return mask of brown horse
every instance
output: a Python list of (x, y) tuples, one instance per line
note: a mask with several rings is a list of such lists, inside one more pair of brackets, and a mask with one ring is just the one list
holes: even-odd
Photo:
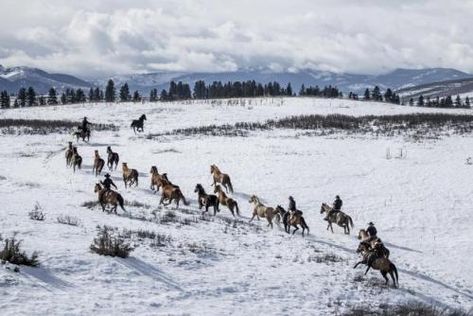
[(152, 166), (150, 170), (151, 177), (151, 181), (150, 186), (151, 190), (155, 191), (155, 193), (159, 191), (160, 182), (158, 181), (161, 177), (156, 166)]
[(112, 205), (112, 207), (110, 211), (113, 211), (116, 215), (117, 213), (117, 206), (119, 205), (123, 211), (127, 212), (126, 211), (124, 207), (124, 200), (122, 196), (118, 193), (114, 191), (103, 188), (102, 187), (99, 183), (96, 183), (94, 190), (95, 193), (98, 193), (98, 200), (104, 212), (106, 210), (106, 206), (107, 204)]
[[(80, 129), (80, 130), (73, 133), (74, 136), (76, 136), (76, 141), (79, 142), (79, 140), (81, 137), (84, 142), (89, 142), (90, 138), (90, 131), (89, 129), (83, 130), (85, 129)], [(86, 139), (87, 137), (87, 141)]]
[(294, 233), (299, 229), (298, 225), (302, 226), (302, 236), (304, 236), (305, 229), (307, 229), (307, 234), (309, 234), (309, 228), (305, 221), (304, 217), (302, 215), (298, 214), (291, 216), (289, 212), (285, 210), (282, 206), (278, 205), (276, 209), (281, 217), (285, 228), (286, 233), (290, 233), (290, 228), (291, 226), (295, 227), (295, 228), (292, 234), (296, 234)]
[[(189, 204), (186, 200), (179, 187), (172, 184), (164, 178), (161, 178), (157, 181), (159, 182), (159, 186), (162, 187), (162, 194), (159, 205), (163, 204), (163, 205), (167, 205), (171, 204), (173, 200), (176, 202), (176, 209), (177, 207), (178, 209), (180, 200), (182, 199), (185, 205), (189, 205)], [(164, 204), (165, 199), (169, 201), (167, 204)]]
[(227, 193), (229, 193), (227, 192), (233, 193), (233, 188), (229, 175), (221, 172), (218, 167), (214, 164), (213, 163), (210, 167), (210, 173), (212, 174), (213, 178), (213, 184), (211, 185), (215, 186), (217, 183), (221, 183), (224, 186)]
[(119, 157), (118, 153), (112, 151), (111, 146), (108, 146), (107, 149), (108, 158), (107, 163), (108, 168), (111, 170), (113, 169), (113, 165), (115, 164), (115, 171), (117, 167), (119, 162)]
[(332, 209), (327, 203), (322, 203), (320, 214), (324, 213), (324, 212), (328, 214), (327, 219), (328, 223), (327, 230), (330, 228), (333, 234), (333, 230), (332, 223), (335, 223), (340, 226), (344, 228), (344, 233), (346, 234), (350, 234), (350, 225), (353, 229), (353, 222), (351, 217), (341, 211), (337, 211), (331, 213)]
[(279, 214), (278, 211), (271, 207), (268, 207), (261, 203), (259, 199), (256, 195), (252, 195), (249, 200), (249, 203), (253, 204), (254, 206), (252, 217), (250, 220), (250, 222), (256, 217), (257, 217), (259, 221), (260, 217), (265, 218), (266, 218), (270, 227), (273, 228), (273, 218), (276, 218), (278, 225), (281, 219)]
[(216, 193), (218, 197), (220, 204), (227, 206), (227, 207), (231, 212), (235, 218), (235, 214), (234, 210), (236, 210), (237, 215), (240, 216), (240, 214), (238, 204), (234, 199), (228, 197), (223, 191), (219, 185), (216, 185), (214, 189), (214, 193)]
[(122, 164), (123, 179), (125, 186), (126, 189), (127, 187), (127, 185), (131, 187), (131, 185), (135, 184), (135, 186), (138, 186), (138, 172), (136, 169), (132, 169), (128, 168), (127, 164), (128, 163), (124, 162)]
[(73, 150), (72, 142), (68, 142), (68, 147), (65, 153), (66, 162), (66, 166), (70, 166), (72, 162)]
[(370, 268), (380, 271), (387, 285), (389, 281), (386, 275), (389, 273), (393, 282), (394, 287), (398, 286), (398, 274), (396, 266), (387, 258), (382, 256), (378, 255), (375, 250), (370, 249), (370, 244), (366, 242), (361, 242), (356, 252), (362, 254), (362, 261), (358, 262), (354, 267), (355, 268), (360, 264), (365, 264), (368, 266), (365, 272), (365, 276), (367, 274)]
[(77, 148), (77, 147), (73, 147), (73, 154), (71, 160), (71, 161), (73, 168), (74, 173), (76, 169), (76, 167), (81, 170), (82, 158), (78, 153)]
[(105, 162), (100, 156), (98, 150), (95, 150), (94, 159), (94, 163), (92, 171), (94, 172), (95, 170), (95, 176), (100, 175), (105, 164)]

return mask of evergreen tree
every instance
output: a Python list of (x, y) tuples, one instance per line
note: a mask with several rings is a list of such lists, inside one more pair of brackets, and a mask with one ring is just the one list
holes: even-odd
[(155, 88), (151, 90), (150, 93), (149, 101), (151, 102), (155, 102), (158, 101), (158, 93), (157, 88), (156, 90)]
[(26, 99), (27, 97), (27, 105), (29, 106), (33, 106), (37, 105), (36, 100), (36, 93), (33, 87), (30, 86), (27, 90), (26, 95), (27, 93)]
[(39, 105), (42, 106), (46, 105), (46, 101), (44, 96), (42, 95), (40, 95), (38, 99)]
[(411, 98), (409, 100), (409, 105), (412, 106), (414, 105), (414, 100), (415, 99)]
[(105, 102), (109, 102), (110, 103), (115, 102), (116, 93), (114, 83), (112, 79), (110, 79), (107, 84), (105, 91)]
[(394, 98), (394, 96), (392, 90), (389, 88), (388, 88), (385, 93), (384, 96), (385, 101), (388, 102), (393, 102)]
[(127, 83), (125, 83), (125, 84), (121, 86), (119, 94), (120, 102), (126, 102), (130, 100), (131, 99), (129, 87)]
[(444, 106), (447, 107), (451, 107), (453, 106), (453, 102), (451, 97), (450, 95), (446, 97), (444, 102)]
[(136, 103), (136, 102), (140, 102), (141, 101), (141, 97), (138, 91), (134, 91), (132, 99), (132, 101)]
[(89, 102), (91, 103), (95, 101), (96, 101), (95, 98), (94, 88), (93, 90), (92, 86), (89, 90), (88, 97)]
[(19, 107), (19, 102), (17, 97), (14, 102), (14, 107), (17, 108)]
[(10, 96), (6, 90), (0, 93), (0, 102), (1, 108), (10, 108)]
[(286, 90), (286, 95), (288, 96), (292, 96), (293, 94), (293, 92), (292, 87), (290, 81), (287, 85)]
[(57, 98), (57, 94), (55, 89), (54, 88), (50, 88), (48, 94), (48, 99), (47, 103), (50, 105), (54, 105), (58, 104)]
[(424, 99), (423, 95), (420, 95), (418, 99), (417, 105), (420, 106), (424, 106)]
[(18, 97), (17, 97), (19, 105), (19, 106), (23, 107), (26, 106), (26, 102), (27, 96), (26, 89), (24, 88), (20, 88), (18, 92)]
[(169, 96), (166, 90), (164, 89), (163, 89), (160, 94), (160, 100), (163, 101), (169, 101)]
[(470, 108), (471, 107), (470, 102), (470, 100), (468, 96), (465, 98), (465, 106), (466, 108)]
[(299, 96), (304, 96), (306, 92), (306, 89), (304, 84), (302, 84), (302, 85), (299, 92)]
[(61, 95), (60, 101), (61, 99), (61, 104), (66, 104), (67, 102), (67, 98), (65, 93), (64, 91)]
[(367, 87), (364, 93), (364, 99), (366, 100), (370, 100), (370, 91)]
[(375, 86), (372, 92), (372, 99), (375, 101), (382, 101), (382, 97), (381, 95), (380, 88), (377, 86)]
[(75, 94), (75, 98), (74, 102), (77, 103), (85, 103), (86, 101), (86, 97), (85, 93), (82, 89), (78, 88)]
[(462, 107), (462, 103), (461, 99), (459, 95), (458, 94), (455, 100), (455, 106), (458, 107)]

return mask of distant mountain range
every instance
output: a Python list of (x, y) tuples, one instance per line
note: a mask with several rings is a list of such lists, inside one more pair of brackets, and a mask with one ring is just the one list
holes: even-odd
[(462, 97), (467, 97), (465, 96), (473, 97), (473, 78), (465, 78), (467, 79), (462, 79), (442, 81), (424, 84), (412, 87), (404, 88), (397, 91), (404, 99), (409, 98), (417, 99), (421, 94), (425, 97), (445, 97), (449, 95), (452, 96), (460, 95)]
[[(362, 93), (367, 88), (371, 88), (377, 85), (383, 90), (387, 88), (402, 91), (408, 91), (420, 85), (427, 85), (442, 81), (464, 81), (473, 80), (473, 75), (453, 69), (444, 68), (415, 69), (398, 69), (382, 75), (366, 75), (350, 74), (311, 70), (303, 70), (296, 72), (273, 72), (266, 70), (250, 70), (230, 72), (209, 73), (175, 72), (158, 72), (154, 73), (111, 76), (117, 87), (127, 82), (132, 91), (137, 90), (146, 96), (153, 87), (159, 90), (168, 88), (170, 80), (180, 81), (192, 84), (196, 81), (203, 80), (208, 84), (214, 81), (220, 81), (224, 82), (253, 80), (257, 82), (266, 83), (276, 81), (283, 85), (291, 83), (294, 91), (298, 92), (301, 85), (312, 86), (318, 85), (321, 87), (330, 85), (338, 87), (341, 91), (348, 92)], [(5, 90), (15, 94), (19, 88), (33, 86), (39, 93), (47, 93), (50, 87), (54, 87), (60, 91), (66, 88), (79, 88), (88, 89), (93, 86), (105, 87), (109, 77), (94, 79), (87, 81), (65, 74), (52, 74), (36, 68), (20, 67), (5, 68), (0, 65), (0, 90)]]
[(52, 74), (36, 68), (26, 67), (16, 67), (6, 68), (0, 65), (0, 90), (6, 90), (11, 93), (17, 93), (20, 88), (24, 87), (26, 88), (30, 86), (34, 87), (36, 91), (43, 94), (47, 93), (50, 88), (53, 87), (60, 91), (66, 88), (79, 88), (88, 89), (94, 85), (89, 82), (85, 81), (73, 76), (65, 74)]

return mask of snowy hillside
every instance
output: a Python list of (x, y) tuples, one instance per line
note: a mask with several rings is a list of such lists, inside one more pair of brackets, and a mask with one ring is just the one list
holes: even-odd
[[(406, 107), (381, 103), (303, 98), (256, 99), (233, 103), (221, 101), (144, 104), (89, 104), (8, 110), (0, 112), (0, 118), (80, 121), (85, 116), (94, 123), (115, 124), (119, 131), (93, 131), (89, 143), (76, 142), (69, 133), (58, 133), (27, 135), (4, 129), (0, 137), (0, 200), (0, 232), (3, 239), (16, 235), (27, 252), (39, 251), (40, 266), (36, 268), (21, 267), (18, 274), (0, 264), (1, 315), (33, 314), (38, 315), (186, 315), (340, 315), (361, 304), (375, 310), (413, 300), (467, 310), (473, 308), (472, 214), (471, 209), (473, 166), (464, 163), (473, 153), (473, 134), (415, 141), (400, 136), (349, 135), (312, 136), (300, 130), (279, 129), (250, 132), (247, 137), (201, 136), (151, 136), (180, 128), (262, 121), (304, 114), (384, 115), (423, 112), (471, 114), (471, 110), (450, 110)], [(117, 215), (104, 213), (95, 203), (94, 184), (104, 177), (95, 177), (92, 172), (94, 149), (105, 159), (107, 145), (120, 154), (120, 161), (139, 171), (139, 186), (125, 189), (120, 168), (110, 172), (126, 202), (127, 213), (119, 210)], [(359, 258), (355, 251), (359, 243), (355, 234), (370, 221), (374, 222), (399, 271), (399, 288), (386, 287), (378, 270), (363, 276), (366, 267), (352, 268)], [(249, 223), (251, 208), (248, 199), (255, 193), (266, 205), (287, 207), (288, 195), (294, 196), (310, 228), (309, 236), (287, 235), (281, 227), (268, 228), (264, 220)], [(216, 164), (231, 177), (242, 216), (234, 219), (224, 205), (217, 216), (200, 216), (194, 186), (200, 182), (208, 193), (212, 192), (210, 164)], [(127, 259), (99, 256), (88, 249), (97, 234), (97, 225), (107, 225), (128, 236), (135, 249)], [(150, 191), (149, 169), (154, 165), (178, 185), (191, 205), (178, 208), (158, 206), (160, 195)], [(332, 202), (337, 193), (344, 199), (343, 210), (353, 217), (355, 225), (352, 235), (344, 235), (342, 227), (334, 226), (335, 233), (328, 232), (320, 208), (322, 202)], [(83, 168), (75, 173), (66, 167), (64, 152), (68, 141), (74, 141), (84, 160)], [(145, 133), (135, 135), (129, 125), (142, 114), (146, 114)], [(46, 216), (44, 221), (32, 221), (28, 215), (38, 202)], [(56, 222), (59, 216), (77, 217), (81, 222), (77, 227)], [(158, 233), (162, 242), (138, 235), (139, 230)]]

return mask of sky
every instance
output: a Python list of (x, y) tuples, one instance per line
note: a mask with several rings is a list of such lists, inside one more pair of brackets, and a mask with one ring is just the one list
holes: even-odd
[(179, 1), (155, 0), (62, 0), (0, 0), (0, 64), (6, 67), (19, 66), (31, 66), (54, 72), (70, 73), (88, 78), (120, 74), (145, 73), (162, 71), (207, 72), (233, 71), (241, 69), (268, 69), (274, 71), (297, 71), (303, 69), (370, 74), (384, 73), (397, 68), (449, 67), (473, 73), (473, 0), (245, 0), (183, 0)]

